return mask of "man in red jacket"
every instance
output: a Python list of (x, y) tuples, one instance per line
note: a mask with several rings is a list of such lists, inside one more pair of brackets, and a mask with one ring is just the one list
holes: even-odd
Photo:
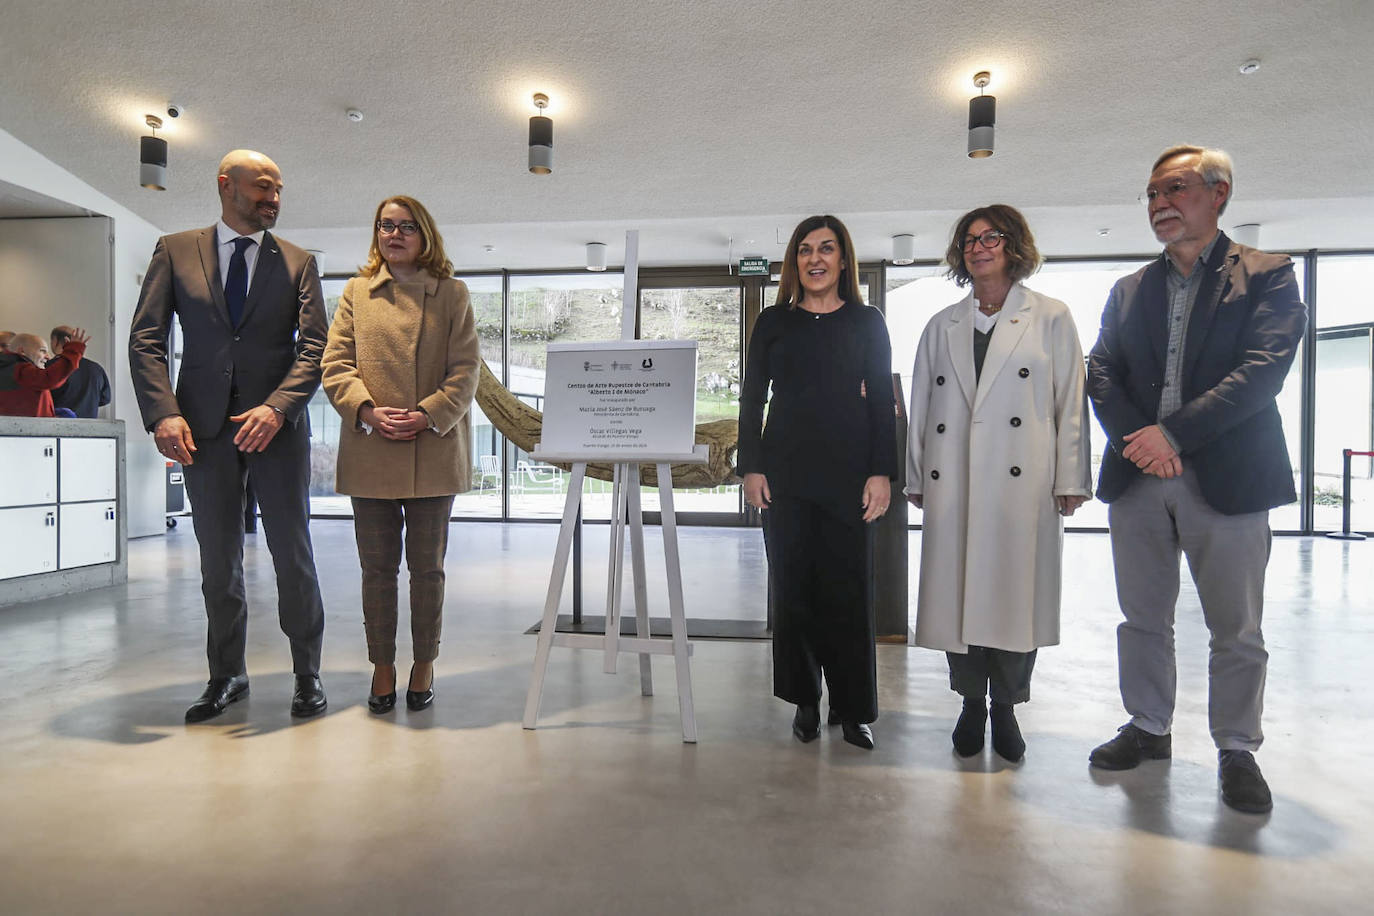
[(83, 329), (75, 328), (71, 337), (64, 345), (61, 354), (44, 365), (40, 357), (45, 345), (43, 339), (31, 334), (16, 334), (9, 343), (10, 352), (0, 354), (0, 416), (53, 417), (55, 412), (50, 390), (62, 385), (80, 364), (89, 336)]

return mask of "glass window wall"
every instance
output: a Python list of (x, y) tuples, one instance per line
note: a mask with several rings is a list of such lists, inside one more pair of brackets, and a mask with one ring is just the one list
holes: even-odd
[[(619, 273), (581, 273), (511, 276), (509, 283), (509, 340), (510, 362), (506, 385), (509, 390), (527, 404), (542, 412), (545, 392), (546, 347), (549, 343), (619, 339), (623, 294), (623, 275)], [(537, 461), (511, 443), (508, 448), (507, 480), (510, 496), (510, 515), (514, 518), (560, 518), (569, 480), (569, 472)], [(583, 486), (583, 510), (585, 519), (609, 519), (611, 501), (611, 483), (588, 477)]]
[[(1319, 531), (1340, 530), (1342, 522), (1343, 450), (1366, 451), (1374, 450), (1374, 294), (1374, 255), (1323, 255), (1317, 260), (1315, 324), (1316, 328), (1316, 376), (1314, 446), (1314, 528)], [(1374, 531), (1374, 459), (1359, 457), (1352, 459), (1351, 501), (1350, 510), (1352, 531)]]

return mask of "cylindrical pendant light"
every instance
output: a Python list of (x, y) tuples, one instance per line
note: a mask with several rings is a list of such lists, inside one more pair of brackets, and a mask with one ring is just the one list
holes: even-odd
[(900, 234), (892, 237), (892, 264), (897, 265), (909, 265), (915, 261), (915, 239), (913, 234)]
[(586, 246), (586, 267), (587, 271), (600, 272), (605, 271), (607, 267), (607, 247), (605, 243), (595, 242), (588, 242)]
[(980, 89), (980, 95), (969, 100), (968, 131), (968, 146), (967, 155), (971, 158), (986, 158), (993, 155), (994, 147), (994, 130), (996, 115), (996, 96), (983, 95), (982, 90), (990, 83), (990, 72), (981, 71), (975, 75), (973, 82)]
[[(141, 187), (160, 191), (165, 190), (168, 155), (168, 145), (166, 141), (153, 135), (140, 137), (140, 168), (139, 179)], [(162, 126), (162, 120), (154, 115), (145, 115), (145, 123), (154, 131)]]
[[(529, 172), (536, 174), (550, 174), (553, 169), (553, 125), (551, 119), (541, 114), (530, 117), (529, 128)], [(534, 105), (542, 112), (549, 104), (548, 96), (543, 93), (536, 93), (533, 97)]]

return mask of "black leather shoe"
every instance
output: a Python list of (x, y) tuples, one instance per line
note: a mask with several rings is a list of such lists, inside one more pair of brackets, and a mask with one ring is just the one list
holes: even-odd
[(820, 717), (818, 705), (798, 705), (793, 719), (792, 730), (795, 737), (803, 743), (808, 743), (820, 736)]
[(327, 701), (319, 676), (309, 675), (295, 675), (296, 686), (291, 705), (291, 715), (300, 718), (314, 717), (326, 711)]
[(875, 746), (871, 728), (866, 724), (843, 722), (842, 726), (844, 741), (866, 750), (872, 750)]
[(991, 708), (991, 721), (992, 745), (995, 752), (1010, 762), (1018, 762), (1024, 758), (1026, 746), (1014, 714), (1013, 706), (994, 702)]
[(962, 712), (951, 735), (953, 745), (956, 753), (963, 757), (970, 757), (981, 752), (984, 746), (987, 717), (988, 713), (983, 698), (965, 698)]
[(432, 673), (429, 687), (422, 691), (406, 690), (406, 701), (408, 709), (415, 711), (421, 711), (431, 706), (434, 699), (433, 677)]
[(1222, 799), (1231, 808), (1245, 813), (1262, 814), (1272, 810), (1273, 805), (1271, 792), (1251, 752), (1242, 750), (1220, 750), (1219, 755), (1219, 773)]
[(215, 717), (223, 713), (228, 705), (249, 695), (249, 682), (246, 674), (225, 678), (211, 678), (201, 696), (185, 713), (185, 722), (190, 723), (201, 722)]
[(1091, 766), (1107, 770), (1125, 770), (1135, 768), (1144, 759), (1167, 759), (1171, 757), (1171, 735), (1153, 735), (1129, 723), (1120, 728), (1116, 737), (1094, 749), (1089, 756)]
[(367, 704), (371, 712), (380, 714), (388, 712), (394, 709), (397, 697), (395, 686), (396, 673), (394, 664), (392, 667), (393, 688), (389, 693), (383, 694), (369, 693)]

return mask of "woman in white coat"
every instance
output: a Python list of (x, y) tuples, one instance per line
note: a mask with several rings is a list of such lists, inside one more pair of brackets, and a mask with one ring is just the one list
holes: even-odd
[(958, 221), (946, 257), (949, 275), (960, 287), (972, 284), (970, 296), (936, 314), (923, 332), (914, 366), (909, 431), (908, 500), (924, 512), (916, 644), (948, 653), (951, 686), (965, 701), (951, 739), (958, 754), (968, 757), (983, 750), (990, 694), (993, 750), (1010, 761), (1021, 760), (1026, 749), (1012, 707), (1026, 701), (1037, 648), (1059, 642), (1062, 521), (1092, 495), (1084, 358), (1068, 306), (1028, 289), (1020, 282), (1038, 268), (1041, 259), (1023, 215), (1009, 205), (993, 205), (971, 211)]

